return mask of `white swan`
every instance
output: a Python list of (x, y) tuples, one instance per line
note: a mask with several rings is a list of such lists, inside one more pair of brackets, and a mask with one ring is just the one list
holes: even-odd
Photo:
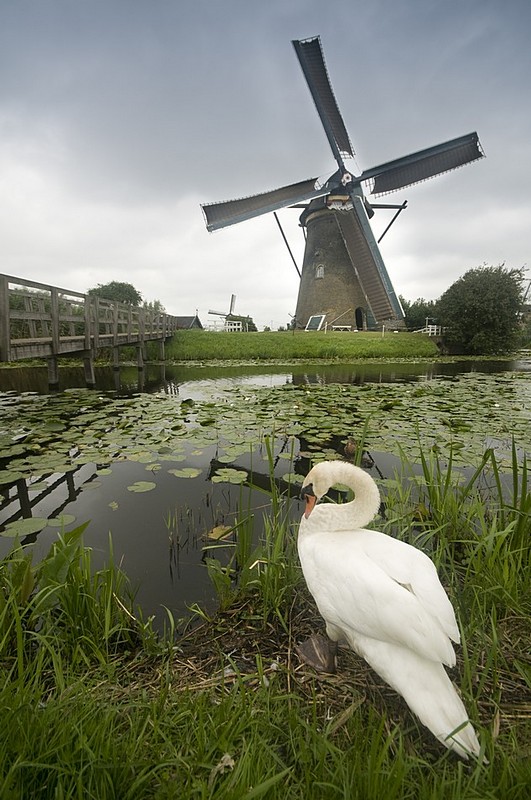
[[(464, 758), (481, 753), (479, 743), (464, 706), (442, 664), (454, 666), (456, 661), (452, 641), (458, 643), (460, 636), (452, 606), (440, 582), (433, 562), (417, 548), (377, 531), (364, 529), (377, 513), (380, 503), (379, 490), (372, 477), (358, 467), (342, 461), (320, 462), (309, 472), (303, 483), (302, 493), (306, 501), (306, 508), (299, 527), (298, 552), (306, 583), (326, 624), (327, 634), (333, 642), (345, 642), (357, 653), (394, 689), (403, 696), (410, 708), (427, 728), (446, 746)], [(315, 504), (334, 484), (345, 484), (355, 492), (355, 500), (346, 504)]]

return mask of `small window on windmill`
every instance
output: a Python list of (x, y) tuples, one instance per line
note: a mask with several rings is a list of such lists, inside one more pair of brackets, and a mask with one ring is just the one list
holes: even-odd
[(318, 264), (315, 268), (315, 277), (316, 279), (320, 279), (324, 278), (324, 265), (322, 264)]
[(309, 319), (305, 328), (306, 331), (319, 331), (324, 323), (326, 315), (324, 314), (319, 314), (317, 315), (312, 315)]

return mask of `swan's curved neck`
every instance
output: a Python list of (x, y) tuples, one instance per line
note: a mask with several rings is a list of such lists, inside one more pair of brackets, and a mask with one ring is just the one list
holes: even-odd
[[(359, 467), (343, 462), (329, 462), (321, 465), (326, 472), (326, 490), (336, 484), (342, 484), (348, 486), (353, 491), (355, 496), (353, 500), (347, 503), (339, 504), (322, 504), (315, 506), (308, 519), (311, 527), (318, 527), (322, 530), (349, 530), (363, 528), (374, 518), (378, 511), (380, 504), (380, 496), (378, 488), (372, 477)], [(319, 475), (314, 482), (314, 490), (321, 497)], [(321, 480), (325, 480), (324, 474)]]

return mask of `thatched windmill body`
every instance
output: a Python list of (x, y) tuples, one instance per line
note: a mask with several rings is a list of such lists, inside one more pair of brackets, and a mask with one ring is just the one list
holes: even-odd
[(213, 231), (285, 207), (305, 205), (299, 221), (306, 231), (306, 244), (296, 312), (297, 326), (321, 327), (323, 323), (357, 329), (384, 325), (403, 326), (403, 311), (390, 279), (369, 221), (377, 207), (396, 208), (398, 214), (406, 205), (383, 205), (369, 203), (363, 192), (362, 184), (374, 195), (386, 194), (464, 165), (484, 156), (475, 132), (372, 168), (355, 175), (345, 165), (345, 160), (355, 155), (329, 81), (319, 37), (292, 41), (338, 168), (325, 182), (313, 178), (250, 197), (202, 205), (208, 230)]

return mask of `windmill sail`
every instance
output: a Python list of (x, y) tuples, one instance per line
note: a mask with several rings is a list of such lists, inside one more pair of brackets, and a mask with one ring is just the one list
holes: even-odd
[(333, 92), (325, 64), (319, 36), (315, 38), (292, 42), (322, 123), (334, 155), (341, 169), (343, 166), (341, 156), (353, 156), (354, 152)]
[(208, 230), (212, 231), (298, 203), (307, 201), (327, 193), (328, 189), (319, 183), (317, 177), (274, 190), (244, 198), (209, 204), (202, 205)]
[(412, 154), (365, 171), (360, 175), (360, 181), (372, 179), (374, 183), (371, 194), (380, 195), (398, 190), (467, 164), (484, 156), (479, 141), (477, 133), (473, 133)]

